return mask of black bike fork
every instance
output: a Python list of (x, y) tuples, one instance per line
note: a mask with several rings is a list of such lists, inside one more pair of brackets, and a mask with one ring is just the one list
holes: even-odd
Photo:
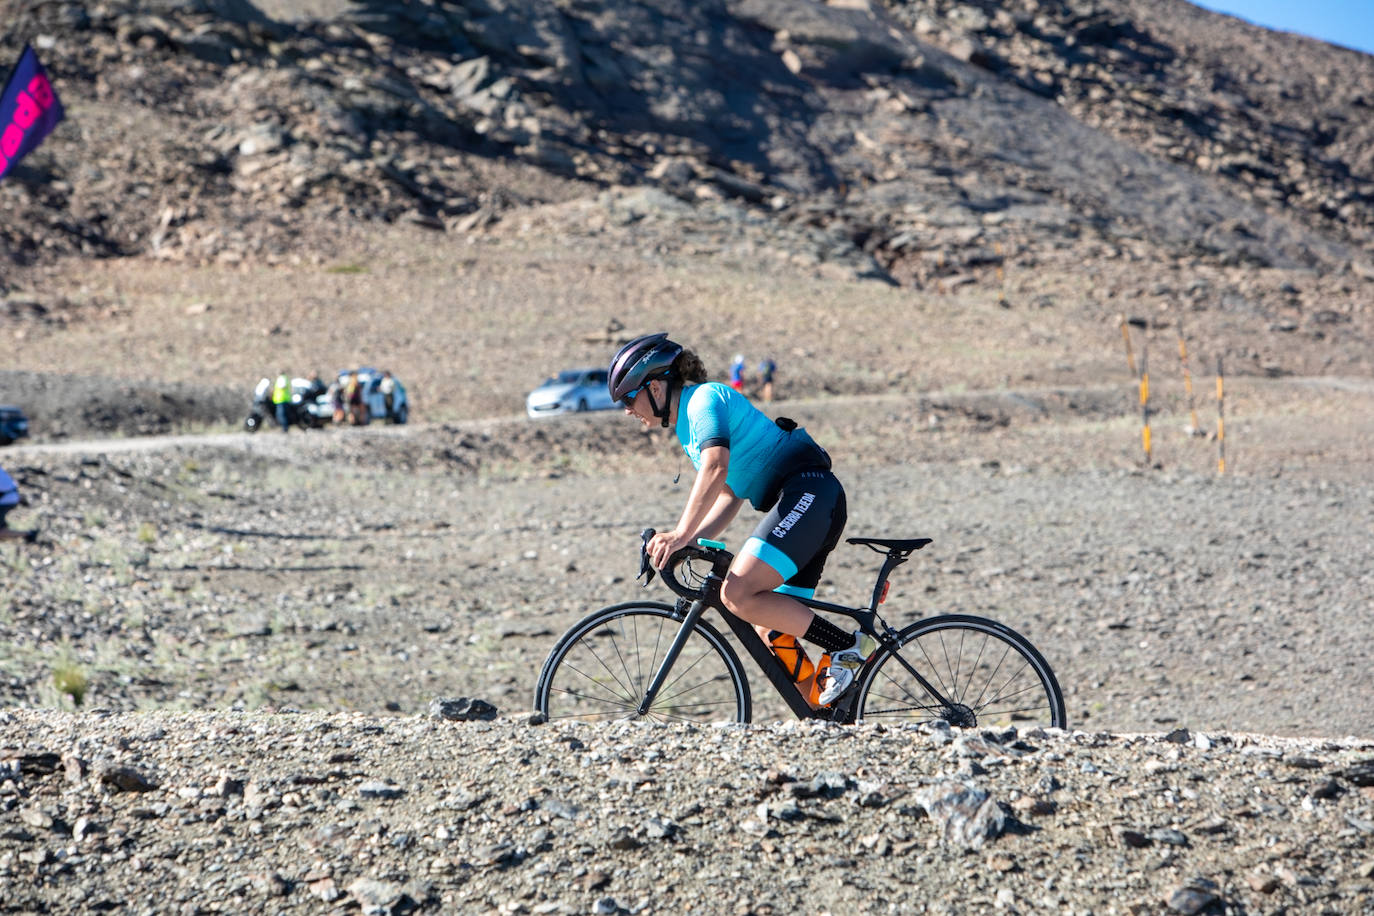
[(703, 600), (698, 598), (691, 605), (684, 617), (680, 628), (646, 690), (636, 714), (641, 717), (647, 715), (693, 629), (697, 621), (709, 605)]

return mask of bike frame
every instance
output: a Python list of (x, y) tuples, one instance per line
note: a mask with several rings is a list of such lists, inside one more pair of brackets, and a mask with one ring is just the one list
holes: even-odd
[[(695, 625), (709, 607), (718, 610), (731, 631), (799, 720), (820, 719), (830, 721), (848, 721), (853, 698), (852, 694), (831, 707), (812, 709), (782, 663), (756, 631), (753, 625), (724, 609), (719, 595), (724, 576), (733, 557), (728, 554), (714, 557), (698, 553), (699, 558), (714, 560), (712, 570), (695, 597), (681, 589), (674, 575), (665, 571), (664, 580), (680, 597), (676, 608), (682, 616), (682, 624), (643, 696), (637, 715), (647, 715)], [(951, 703), (943, 694), (897, 652), (896, 631), (880, 620), (876, 612), (888, 575), (906, 559), (889, 552), (875, 584), (871, 608), (855, 608), (794, 596), (812, 610), (842, 615), (856, 621), (863, 632), (874, 637), (940, 705), (947, 706)], [(875, 625), (882, 622), (882, 631)]]

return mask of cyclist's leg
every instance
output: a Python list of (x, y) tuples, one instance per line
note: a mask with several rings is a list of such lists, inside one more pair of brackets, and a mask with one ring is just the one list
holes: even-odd
[(722, 601), (730, 612), (753, 624), (800, 636), (805, 635), (816, 615), (787, 592), (810, 596), (819, 580), (826, 556), (837, 543), (847, 517), (844, 491), (836, 478), (829, 471), (811, 471), (797, 474), (784, 483), (777, 503), (764, 517), (731, 566), (721, 589)]
[(796, 599), (775, 591), (784, 582), (781, 573), (757, 556), (741, 553), (736, 558), (722, 585), (721, 598), (727, 610), (744, 620), (766, 630), (774, 629), (795, 635), (805, 632), (814, 613)]

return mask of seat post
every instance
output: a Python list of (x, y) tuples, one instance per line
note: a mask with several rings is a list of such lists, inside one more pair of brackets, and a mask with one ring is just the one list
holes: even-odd
[(883, 588), (892, 570), (903, 563), (908, 559), (909, 552), (893, 548), (888, 551), (877, 578), (870, 602), (869, 609), (876, 613)]

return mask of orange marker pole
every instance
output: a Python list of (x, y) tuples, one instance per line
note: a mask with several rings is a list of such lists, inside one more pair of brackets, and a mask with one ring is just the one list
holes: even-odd
[(1184, 382), (1190, 413), (1190, 435), (1199, 434), (1200, 430), (1195, 405), (1185, 337), (1181, 315), (1178, 326), (1178, 347)]
[(1222, 358), (1218, 356), (1217, 363), (1216, 390), (1218, 414), (1217, 419), (1218, 460), (1217, 471), (1219, 475), (1225, 473), (1224, 422), (1224, 396), (1223, 367)]
[(1120, 327), (1125, 346), (1127, 360), (1130, 371), (1133, 376), (1137, 374), (1129, 333), (1128, 321), (1124, 316), (1120, 316)]

